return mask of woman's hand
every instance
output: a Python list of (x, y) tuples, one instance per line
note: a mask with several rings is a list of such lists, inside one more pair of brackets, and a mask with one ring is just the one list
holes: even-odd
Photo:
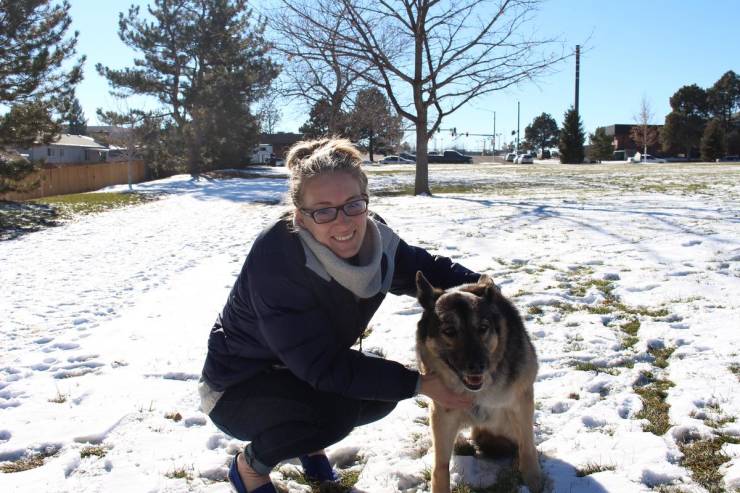
[(473, 396), (469, 394), (459, 394), (454, 392), (447, 387), (437, 375), (421, 374), (421, 383), (419, 393), (427, 396), (443, 406), (447, 408), (466, 410), (471, 408), (473, 403)]

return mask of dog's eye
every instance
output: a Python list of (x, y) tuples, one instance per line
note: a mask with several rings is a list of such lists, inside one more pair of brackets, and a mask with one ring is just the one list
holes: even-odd
[(457, 333), (457, 332), (454, 328), (446, 327), (441, 330), (442, 334), (447, 337), (452, 338), (456, 337)]
[(479, 332), (480, 334), (484, 334), (490, 330), (490, 323), (487, 321), (482, 321), (480, 324), (479, 328)]

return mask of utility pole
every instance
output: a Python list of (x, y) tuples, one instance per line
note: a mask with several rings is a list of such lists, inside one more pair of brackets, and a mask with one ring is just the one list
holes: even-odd
[(492, 154), (495, 158), (496, 146), (496, 113), (494, 110), (493, 134), (492, 147)]
[(579, 89), (580, 67), (580, 45), (576, 45), (576, 66), (575, 71), (576, 69), (575, 76), (575, 111), (577, 118), (579, 115)]
[(520, 103), (518, 100), (517, 105), (517, 122), (516, 143), (516, 150), (517, 156), (519, 153), (520, 131)]

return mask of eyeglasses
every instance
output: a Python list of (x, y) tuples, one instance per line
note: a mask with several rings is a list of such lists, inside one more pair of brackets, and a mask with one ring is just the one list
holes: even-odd
[(357, 216), (367, 211), (369, 200), (365, 195), (363, 198), (353, 200), (339, 206), (322, 208), (312, 210), (310, 209), (299, 209), (303, 214), (311, 217), (315, 223), (320, 224), (328, 223), (333, 221), (337, 218), (340, 208), (346, 216)]

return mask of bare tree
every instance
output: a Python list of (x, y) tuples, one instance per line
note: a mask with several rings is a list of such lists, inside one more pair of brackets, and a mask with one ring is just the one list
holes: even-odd
[(289, 9), (281, 9), (273, 14), (270, 22), (275, 50), (283, 55), (283, 70), (281, 75), (279, 88), (282, 95), (292, 99), (302, 100), (309, 109), (320, 103), (328, 103), (329, 117), (329, 133), (340, 133), (343, 126), (342, 112), (346, 112), (362, 73), (367, 70), (367, 65), (355, 58), (340, 54), (338, 41), (346, 37), (349, 27), (342, 13), (346, 10), (340, 3), (328, 1), (312, 12), (316, 17), (315, 22), (306, 23), (306, 14), (314, 4), (309, 0), (291, 4)]
[[(311, 3), (297, 4), (283, 0), (285, 9), (291, 11), (309, 29), (333, 34), (336, 38), (336, 51), (343, 66), (366, 82), (384, 91), (398, 114), (415, 126), (417, 158), (415, 194), (429, 193), (427, 150), (429, 140), (445, 118), (475, 98), (542, 75), (552, 64), (566, 57), (563, 52), (539, 52), (555, 41), (550, 39), (533, 39), (525, 35), (527, 24), (540, 0), (463, 0), (456, 2), (449, 0), (317, 0)], [(358, 66), (368, 65), (373, 71), (358, 70)]]
[(643, 154), (647, 154), (647, 148), (658, 142), (658, 132), (655, 126), (651, 126), (650, 123), (654, 116), (649, 102), (645, 96), (643, 96), (639, 112), (633, 117), (637, 124), (630, 129), (630, 137), (638, 146), (643, 148)]
[(271, 134), (275, 133), (276, 128), (282, 116), (280, 109), (278, 108), (277, 95), (274, 91), (270, 91), (267, 96), (260, 101), (256, 109), (256, 116), (260, 126), (260, 131), (263, 133)]

